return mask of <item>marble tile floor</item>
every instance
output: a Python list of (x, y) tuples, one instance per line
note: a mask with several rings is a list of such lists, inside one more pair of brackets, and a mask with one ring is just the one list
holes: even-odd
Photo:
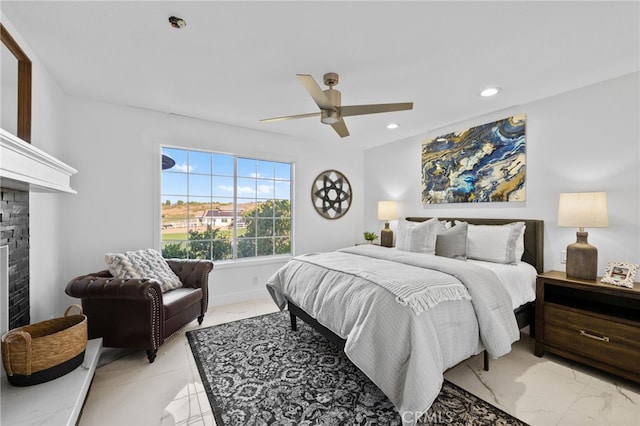
[[(531, 425), (607, 425), (640, 426), (640, 385), (571, 362), (548, 354), (541, 358), (533, 356), (533, 340), (524, 333), (521, 340), (515, 344), (511, 353), (491, 362), (489, 372), (482, 371), (482, 356), (478, 355), (463, 362), (444, 373), (447, 379)], [(80, 426), (97, 425), (215, 425), (215, 421), (186, 337), (184, 332), (199, 327), (195, 321), (162, 345), (154, 363), (149, 365), (144, 351), (126, 351), (106, 348), (103, 354), (79, 422)], [(212, 308), (205, 317), (204, 327), (277, 311), (270, 297), (249, 302)]]

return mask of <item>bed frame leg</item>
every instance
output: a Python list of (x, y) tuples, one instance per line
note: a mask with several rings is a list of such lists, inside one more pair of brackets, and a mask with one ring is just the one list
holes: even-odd
[(292, 331), (297, 331), (297, 320), (296, 316), (292, 313), (290, 311), (290, 315), (291, 327)]
[(484, 371), (489, 371), (489, 359), (487, 351), (486, 350), (483, 352), (484, 364)]

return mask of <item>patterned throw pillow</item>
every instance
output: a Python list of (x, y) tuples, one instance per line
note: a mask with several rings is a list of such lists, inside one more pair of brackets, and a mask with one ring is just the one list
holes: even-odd
[(105, 258), (109, 271), (114, 277), (123, 279), (138, 278), (153, 279), (159, 282), (163, 293), (183, 286), (178, 276), (171, 269), (165, 260), (159, 252), (153, 249), (143, 249), (145, 250), (129, 251), (122, 253), (106, 253)]

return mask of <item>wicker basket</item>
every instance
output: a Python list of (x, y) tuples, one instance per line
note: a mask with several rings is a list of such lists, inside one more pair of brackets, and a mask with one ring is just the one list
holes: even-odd
[[(11, 330), (3, 336), (1, 344), (3, 365), (10, 383), (16, 386), (27, 386), (42, 383), (59, 377), (75, 369), (83, 362), (87, 341), (87, 317), (82, 314), (82, 308), (77, 305), (73, 305), (66, 309), (63, 317), (31, 324)], [(81, 312), (77, 315), (69, 315), (70, 310), (75, 307)]]

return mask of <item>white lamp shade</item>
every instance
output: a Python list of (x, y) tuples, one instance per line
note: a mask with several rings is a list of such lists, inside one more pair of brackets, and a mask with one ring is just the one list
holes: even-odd
[(606, 192), (586, 192), (582, 193), (560, 193), (558, 212), (558, 226), (585, 228), (604, 227), (608, 227), (608, 217), (606, 196)]
[(386, 221), (395, 220), (398, 218), (396, 203), (395, 201), (378, 201), (378, 220)]

